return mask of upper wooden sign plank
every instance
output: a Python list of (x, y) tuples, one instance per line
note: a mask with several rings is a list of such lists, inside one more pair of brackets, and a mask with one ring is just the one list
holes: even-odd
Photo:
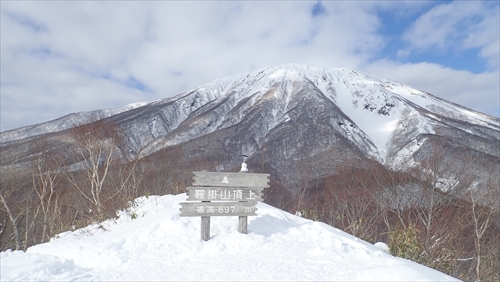
[(194, 171), (194, 179), (193, 186), (211, 186), (234, 187), (261, 187), (266, 188), (270, 186), (268, 184), (269, 180), (270, 174), (262, 173), (247, 173), (225, 172), (216, 172)]

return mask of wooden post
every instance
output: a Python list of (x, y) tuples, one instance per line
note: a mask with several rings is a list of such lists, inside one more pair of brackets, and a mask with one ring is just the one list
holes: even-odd
[(238, 231), (243, 234), (247, 234), (247, 221), (248, 217), (246, 216), (239, 216), (239, 218)]
[[(208, 216), (202, 216), (201, 219), (201, 232), (200, 236), (202, 241), (208, 241), (210, 238), (210, 217)], [(206, 201), (201, 201), (204, 202), (208, 202)]]
[[(239, 216), (238, 231), (239, 232), (243, 234), (247, 234), (247, 228), (248, 220), (247, 222), (248, 217), (246, 216)], [(246, 173), (248, 172), (247, 165), (244, 161), (242, 164), (242, 166), (240, 172), (241, 173)]]
[(206, 241), (208, 241), (210, 238), (210, 217), (208, 216), (202, 216), (201, 219), (201, 240)]

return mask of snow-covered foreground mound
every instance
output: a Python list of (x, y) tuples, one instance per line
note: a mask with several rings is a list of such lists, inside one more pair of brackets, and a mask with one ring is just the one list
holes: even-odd
[(263, 203), (258, 203), (258, 217), (249, 217), (248, 234), (237, 233), (238, 217), (211, 217), (211, 239), (206, 242), (200, 241), (200, 218), (179, 218), (179, 202), (185, 201), (186, 194), (176, 195), (143, 197), (136, 200), (137, 205), (126, 211), (119, 212), (119, 218), (71, 232), (62, 233), (50, 242), (30, 247), (26, 253), (21, 251), (7, 251), (1, 253), (1, 281), (23, 280), (63, 281), (76, 280), (111, 281), (182, 280), (225, 280), (229, 281), (244, 280), (256, 281), (261, 280), (341, 280), (386, 281), (397, 280), (420, 281), (455, 281), (456, 279), (434, 270), (407, 260), (393, 257), (368, 243), (327, 225), (298, 217)]

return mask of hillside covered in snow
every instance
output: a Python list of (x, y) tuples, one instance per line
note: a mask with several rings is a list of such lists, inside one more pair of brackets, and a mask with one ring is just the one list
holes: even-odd
[[(105, 124), (118, 132), (122, 139), (119, 145), (123, 158), (129, 160), (148, 157), (160, 151), (180, 147), (186, 152), (184, 160), (194, 163), (213, 158), (218, 164), (217, 170), (229, 170), (238, 165), (242, 154), (248, 156), (249, 164), (254, 166), (265, 161), (274, 174), (282, 175), (297, 168), (297, 162), (314, 162), (314, 178), (321, 178), (331, 174), (331, 169), (346, 159), (364, 161), (372, 159), (389, 168), (399, 170), (418, 163), (432, 155), (429, 151), (437, 142), (445, 146), (449, 156), (478, 154), (486, 160), (474, 170), (478, 173), (493, 160), (500, 156), (500, 120), (439, 98), (399, 82), (344, 68), (319, 68), (296, 64), (287, 64), (221, 78), (176, 96), (147, 103), (138, 103), (121, 108), (74, 114), (46, 123), (0, 133), (0, 149), (5, 153), (0, 165), (26, 168), (35, 157), (33, 147), (42, 142), (53, 154), (74, 148), (74, 129), (87, 123), (92, 130), (98, 130), (99, 125)], [(67, 165), (75, 161), (67, 159)], [(174, 93), (165, 93), (166, 98)]]
[(175, 195), (139, 197), (129, 209), (117, 213), (117, 218), (76, 230), (57, 235), (50, 242), (30, 247), (26, 252), (8, 250), (0, 253), (1, 264), (0, 280), (5, 281), (204, 281), (421, 281), (456, 281), (456, 279), (435, 270), (407, 260), (394, 257), (375, 246), (325, 224), (298, 217), (263, 203), (258, 203), (257, 217), (249, 217), (248, 234), (237, 233), (237, 217), (212, 217), (211, 238), (207, 243), (200, 240), (200, 217), (179, 218), (179, 203), (186, 200), (186, 194)]

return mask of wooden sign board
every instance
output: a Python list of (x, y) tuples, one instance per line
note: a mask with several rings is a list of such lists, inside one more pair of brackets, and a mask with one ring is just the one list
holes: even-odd
[(188, 192), (188, 196), (187, 200), (192, 202), (180, 203), (181, 207), (180, 217), (201, 217), (201, 240), (206, 241), (210, 240), (210, 217), (215, 216), (238, 216), (238, 231), (244, 234), (247, 234), (247, 216), (257, 216), (257, 201), (262, 201), (263, 191), (268, 185), (270, 174), (260, 173), (242, 173), (194, 171), (193, 186), (187, 187)]
[(240, 187), (218, 187), (196, 186), (187, 186), (188, 194), (187, 201), (262, 201), (263, 191), (263, 187), (252, 188)]
[(206, 186), (239, 187), (261, 187), (265, 188), (269, 187), (268, 183), (270, 174), (258, 173), (248, 173), (214, 172), (195, 171), (193, 186)]
[(257, 202), (255, 201), (250, 201), (246, 202), (194, 202), (180, 203), (181, 207), (181, 212), (180, 217), (206, 216), (210, 217), (213, 216), (257, 216), (256, 212), (257, 208), (256, 206)]

